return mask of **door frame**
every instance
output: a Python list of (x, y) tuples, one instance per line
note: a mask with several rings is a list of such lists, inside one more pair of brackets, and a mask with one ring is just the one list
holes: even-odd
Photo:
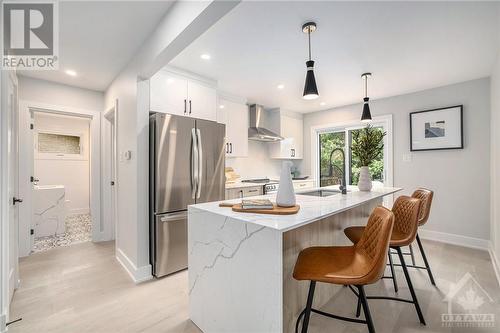
[[(367, 125), (356, 119), (352, 120), (314, 126), (311, 127), (311, 169), (312, 177), (315, 181), (317, 187), (320, 187), (319, 156), (319, 134), (336, 130), (336, 129), (355, 128), (361, 128)], [(386, 186), (393, 186), (393, 120), (392, 114), (387, 115), (377, 116), (372, 118), (372, 123), (382, 123), (388, 134), (384, 138), (384, 146), (387, 152), (384, 156), (384, 176), (386, 180), (384, 184)], [(346, 158), (348, 157), (346, 153)]]
[[(10, 248), (11, 244), (10, 239), (10, 199), (8, 190), (9, 180), (9, 167), (10, 161), (8, 155), (9, 148), (8, 145), (9, 126), (8, 117), (8, 82), (12, 81), (17, 89), (18, 83), (15, 71), (6, 71), (0, 71), (0, 154), (0, 332), (6, 332), (6, 324), (9, 319), (10, 297), (10, 277), (11, 273), (10, 264)], [(17, 288), (19, 281), (17, 275), (15, 283)], [(19, 136), (18, 138), (18, 147), (19, 145)], [(16, 103), (19, 105), (17, 99)]]
[[(92, 241), (97, 242), (105, 239), (103, 232), (104, 228), (101, 214), (101, 112), (97, 111), (36, 102), (32, 101), (19, 100), (19, 110), (20, 160), (26, 160), (30, 158), (30, 151), (33, 152), (33, 134), (30, 128), (31, 120), (30, 114), (32, 111), (73, 116), (85, 117), (90, 119), (90, 206), (92, 222)], [(25, 203), (20, 210), (19, 241), (19, 256), (22, 257), (30, 255), (32, 244), (32, 238), (29, 234), (33, 224), (32, 217), (32, 184), (30, 180), (32, 167), (27, 163), (20, 163), (19, 173), (20, 185), (20, 194)]]
[[(111, 240), (116, 239), (117, 226), (118, 202), (117, 198), (118, 188), (118, 178), (117, 167), (118, 161), (117, 146), (118, 100), (115, 100), (115, 104), (102, 114), (102, 147), (101, 151), (102, 171), (102, 212), (101, 216), (104, 227), (104, 240)], [(113, 180), (114, 186), (109, 185)]]

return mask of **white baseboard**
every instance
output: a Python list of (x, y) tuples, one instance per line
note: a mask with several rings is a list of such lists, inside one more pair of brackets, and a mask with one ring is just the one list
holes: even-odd
[(492, 243), (490, 241), (490, 245), (489, 252), (493, 266), (499, 285), (500, 287), (500, 261), (499, 261)]
[(152, 269), (151, 265), (147, 265), (137, 268), (129, 258), (125, 255), (121, 249), (117, 248), (116, 251), (116, 258), (118, 261), (124, 268), (130, 276), (135, 283), (140, 283), (149, 280), (153, 279), (152, 273)]
[(490, 243), (489, 240), (482, 239), (465, 236), (428, 230), (419, 228), (418, 232), (419, 236), (423, 239), (431, 240), (460, 246), (489, 251), (490, 247)]

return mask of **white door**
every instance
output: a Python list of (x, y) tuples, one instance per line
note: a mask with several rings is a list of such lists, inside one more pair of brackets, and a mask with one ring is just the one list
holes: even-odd
[(230, 145), (229, 149), (231, 157), (246, 157), (248, 154), (248, 129), (249, 125), (248, 112), (248, 108), (246, 105), (235, 103), (229, 102), (228, 115), (228, 121), (226, 129), (228, 136)]
[(19, 205), (22, 201), (19, 197), (18, 170), (19, 158), (18, 139), (17, 83), (13, 76), (9, 76), (8, 85), (8, 109), (8, 173), (9, 222), (9, 300), (13, 298), (14, 289), (17, 288), (18, 274), (18, 245)]
[(105, 237), (104, 240), (111, 240), (116, 238), (116, 188), (117, 184), (116, 175), (116, 163), (117, 159), (116, 150), (116, 131), (117, 109), (117, 102), (115, 102), (115, 106), (104, 114), (104, 121), (103, 128), (104, 132), (103, 153), (103, 176), (104, 180), (103, 184), (105, 188), (103, 192), (104, 196), (103, 200), (104, 204), (103, 209), (103, 216)]
[(166, 113), (177, 115), (188, 115), (188, 99), (187, 95), (188, 89), (188, 84), (187, 79), (171, 73), (165, 72), (157, 72), (150, 80), (150, 107), (151, 111)]
[(188, 83), (188, 104), (187, 108), (188, 112), (188, 115), (196, 118), (214, 121), (216, 121), (217, 116), (216, 113), (216, 100), (217, 98), (215, 89), (194, 81), (189, 80)]

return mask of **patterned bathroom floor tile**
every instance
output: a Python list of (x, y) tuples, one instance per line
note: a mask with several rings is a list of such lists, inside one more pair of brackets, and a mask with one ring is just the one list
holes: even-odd
[(91, 241), (91, 218), (89, 214), (78, 214), (74, 215), (66, 216), (65, 225), (66, 229), (65, 233), (58, 235), (54, 235), (43, 237), (35, 238), (33, 252), (39, 252), (48, 250), (53, 248), (67, 246), (74, 244)]

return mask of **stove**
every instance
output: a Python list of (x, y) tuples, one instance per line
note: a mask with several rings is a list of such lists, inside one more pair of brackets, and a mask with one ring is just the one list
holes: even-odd
[(263, 184), (263, 193), (265, 194), (276, 193), (278, 190), (279, 186), (279, 182), (277, 181), (272, 180), (268, 178), (259, 178), (257, 179), (249, 179), (243, 180), (240, 182), (248, 183)]

